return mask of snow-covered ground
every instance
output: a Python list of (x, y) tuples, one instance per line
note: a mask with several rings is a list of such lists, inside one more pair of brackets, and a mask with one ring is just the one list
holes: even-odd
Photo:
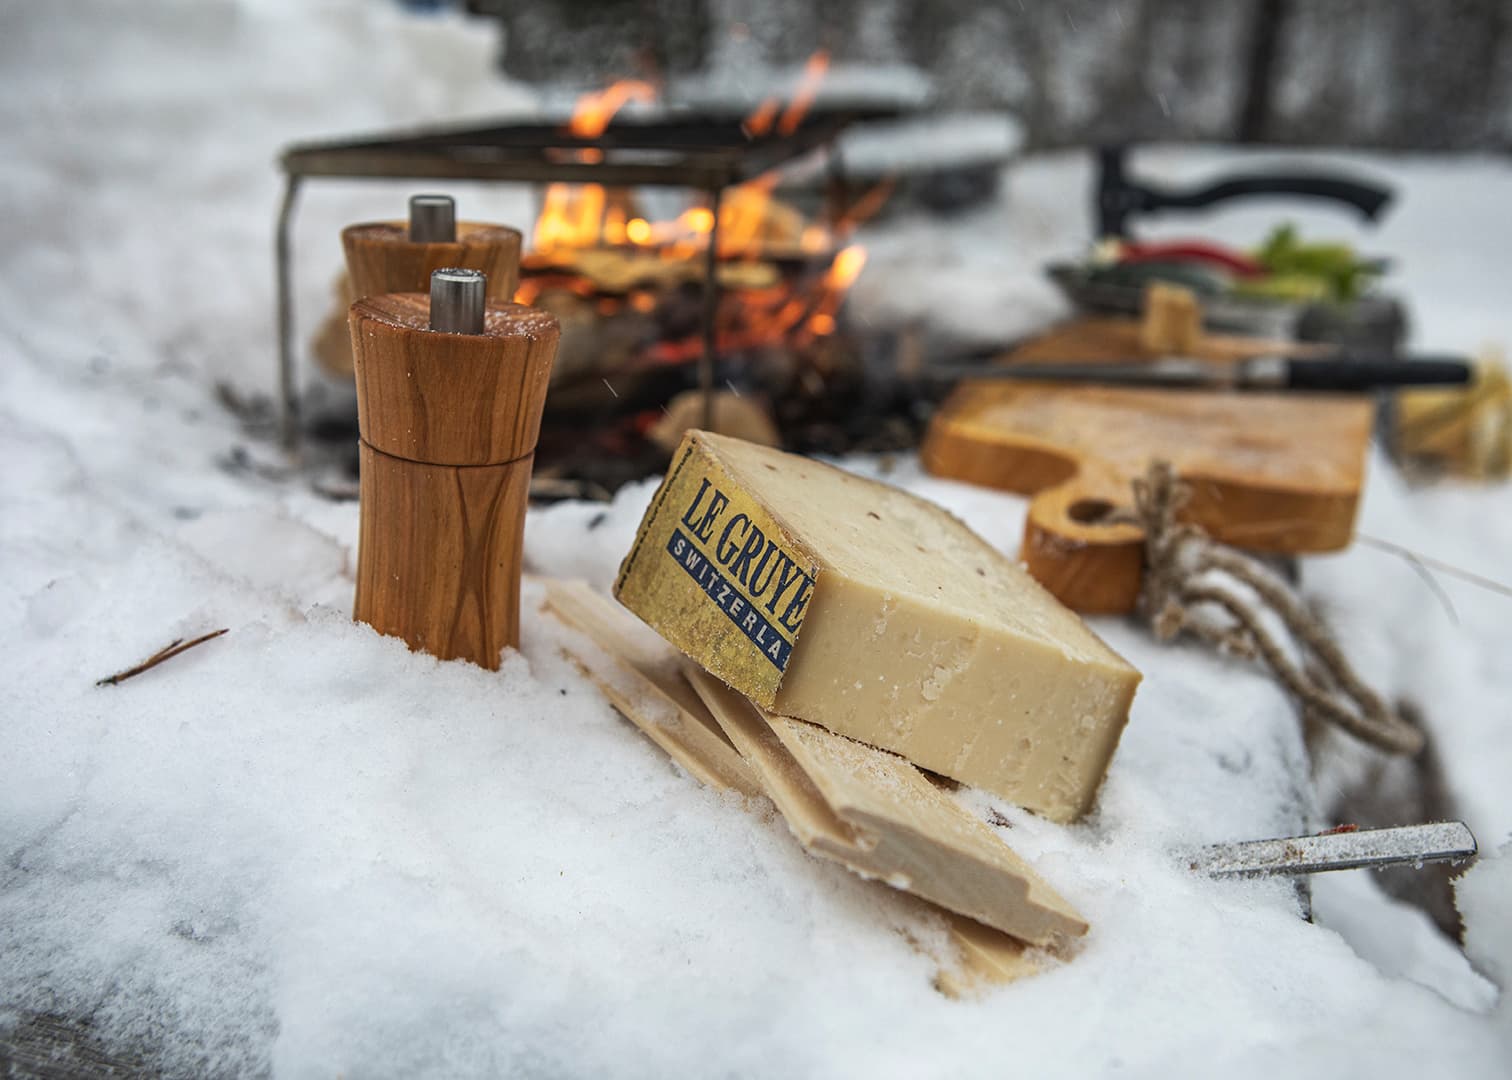
[[(1304, 580), (1372, 681), (1423, 705), (1444, 765), (1450, 801), (1487, 853), (1458, 891), (1473, 965), (1417, 911), (1387, 898), (1367, 874), (1316, 880), (1317, 923), (1303, 922), (1287, 885), (1196, 880), (1172, 854), (1184, 846), (1314, 825), (1359, 762), (1342, 753), (1306, 791), (1299, 725), (1282, 695), (1253, 671), (1106, 619), (1096, 628), (1147, 675), (1096, 813), (1077, 827), (1056, 826), (969, 792), (967, 805), (1006, 816), (1005, 838), (1091, 919), (1093, 931), (1071, 963), (973, 1002), (949, 1002), (930, 989), (931, 965), (895, 932), (908, 918), (886, 892), (805, 857), (770, 812), (701, 790), (623, 722), (557, 653), (549, 626), (526, 610), (523, 649), (495, 673), (420, 656), (349, 621), (357, 511), (251, 465), (279, 461), (216, 402), (216, 379), (250, 392), (272, 390), (271, 242), (278, 146), (302, 137), (533, 106), (529, 94), (491, 76), (492, 34), (452, 20), (411, 20), (378, 3), (204, 0), (123, 5), (92, 0), (0, 10), (0, 267), (0, 647), (11, 671), (0, 694), (0, 1033), (38, 1011), (89, 1019), (98, 1038), (160, 1054), (176, 1074), (391, 1075), (958, 1075), (1499, 1076), (1512, 1064), (1512, 1007), (1489, 980), (1512, 981), (1512, 601), (1444, 579), (1457, 623), (1409, 565), (1367, 547), (1304, 562)], [(949, 223), (902, 219), (864, 238), (873, 253), (854, 310), (873, 319), (939, 318), (985, 337), (1015, 334), (1060, 310), (1036, 266), (1087, 241), (1087, 165), (1060, 155), (1023, 162), (995, 206)], [(1338, 234), (1397, 259), (1423, 346), (1465, 348), (1512, 337), (1505, 296), (1512, 172), (1502, 161), (1345, 157), (1401, 182), (1401, 206), (1368, 238), (1326, 210), (1297, 214), (1309, 231)], [(1492, 577), (1511, 578), (1512, 501), (1505, 488), (1411, 488), (1375, 457), (1360, 528)], [(651, 490), (646, 483), (604, 507), (568, 504), (530, 514), (526, 546), (532, 569), (608, 582)], [(335, 184), (311, 188), (300, 216), (298, 288), (306, 333), (326, 306), (341, 224), (397, 212), (406, 186)], [(849, 462), (946, 504), (1007, 551), (1018, 539), (1023, 501), (930, 478), (908, 460)], [(223, 626), (231, 633), (118, 688), (93, 683), (177, 638)], [(531, 210), (527, 191), (458, 186), (465, 215), (522, 222)], [(1251, 155), (1162, 148), (1140, 159), (1156, 175), (1181, 179)], [(1239, 239), (1259, 237), (1274, 211), (1250, 206), (1221, 218)]]

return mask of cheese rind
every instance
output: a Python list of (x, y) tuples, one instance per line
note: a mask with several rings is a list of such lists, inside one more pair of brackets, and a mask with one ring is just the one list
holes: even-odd
[(943, 509), (893, 488), (813, 461), (696, 430), (687, 435), (620, 571), (615, 596), (681, 651), (767, 711), (817, 723), (841, 734), (897, 753), (926, 768), (1003, 796), (1057, 820), (1072, 820), (1089, 808), (1127, 717), (1139, 674), (1024, 572)]
[(771, 706), (788, 663), (818, 574), (818, 561), (799, 537), (783, 527), (766, 506), (725, 470), (720, 456), (699, 451), (698, 432), (689, 432), (653, 500), (615, 584), (615, 596), (673, 644), (714, 674), (762, 704)]

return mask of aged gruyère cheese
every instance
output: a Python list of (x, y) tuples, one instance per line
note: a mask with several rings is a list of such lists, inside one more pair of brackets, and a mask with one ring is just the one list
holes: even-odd
[(620, 601), (701, 666), (771, 713), (797, 717), (904, 756), (927, 769), (998, 794), (1057, 820), (1073, 820), (1089, 807), (1119, 738), (1140, 675), (1030, 577), (947, 512), (904, 492), (807, 459), (705, 432), (689, 431), (646, 515), (614, 588)]

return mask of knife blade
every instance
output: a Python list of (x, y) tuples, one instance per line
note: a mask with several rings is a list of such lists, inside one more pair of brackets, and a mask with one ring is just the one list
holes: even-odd
[(1239, 842), (1208, 846), (1185, 854), (1190, 870), (1216, 877), (1293, 876), (1357, 868), (1379, 868), (1402, 864), (1420, 866), (1429, 862), (1462, 861), (1478, 854), (1474, 836), (1463, 822), (1450, 821), (1389, 828), (1333, 831), (1315, 835)]
[(1035, 361), (986, 366), (946, 365), (927, 369), (931, 377), (950, 381), (999, 380), (1059, 382), (1143, 388), (1279, 392), (1289, 391), (1355, 393), (1430, 385), (1465, 385), (1474, 375), (1469, 361), (1456, 357), (1361, 358), (1344, 356), (1322, 359), (1267, 355), (1226, 362), (1207, 361), (1193, 357), (1174, 356), (1148, 360)]

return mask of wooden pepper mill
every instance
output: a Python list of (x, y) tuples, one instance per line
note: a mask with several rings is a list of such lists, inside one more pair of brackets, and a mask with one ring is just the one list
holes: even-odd
[(444, 659), (462, 658), (497, 670), (502, 648), (518, 645), (521, 548), (533, 454), (560, 330), (551, 314), (522, 305), (486, 301), (486, 277), (474, 269), (438, 269), (431, 275), (430, 294), (386, 294), (359, 300), (349, 309), (360, 429), (360, 530), (354, 618)]
[(360, 298), (393, 293), (428, 292), (432, 273), (439, 268), (464, 268), (480, 271), (486, 276), (488, 299), (509, 302), (517, 292), (522, 238), (519, 231), (501, 225), (456, 221), (454, 200), (444, 195), (415, 195), (409, 200), (410, 221), (357, 224), (342, 230), (342, 240), (354, 297)]

